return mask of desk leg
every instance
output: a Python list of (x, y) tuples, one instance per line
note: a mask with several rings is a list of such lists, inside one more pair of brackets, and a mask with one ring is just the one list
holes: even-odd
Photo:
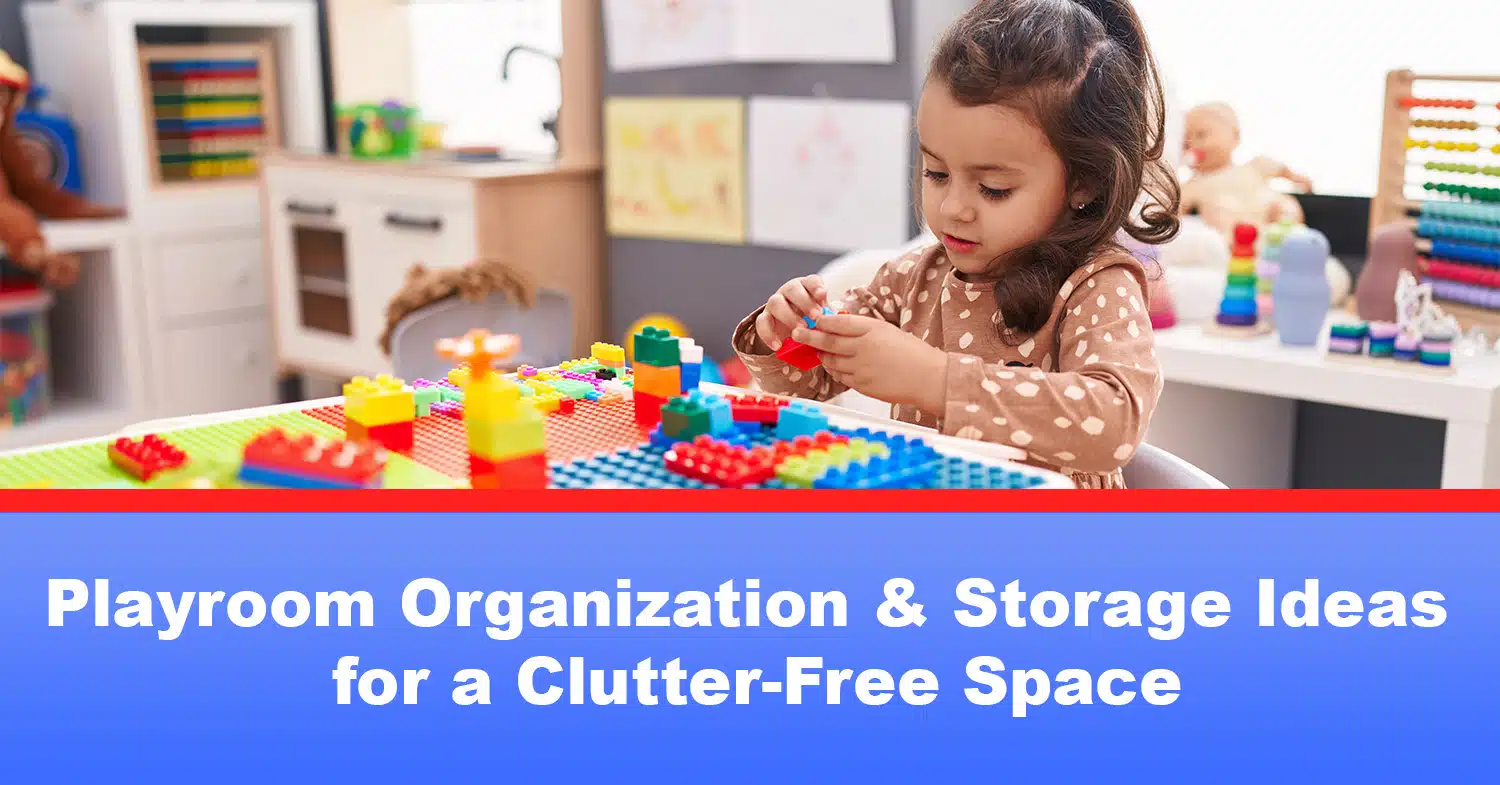
[(1448, 421), (1446, 432), (1443, 459), (1441, 488), (1448, 489), (1500, 488), (1500, 429), (1485, 423), (1469, 421)]
[(1147, 442), (1191, 462), (1232, 488), (1289, 488), (1292, 484), (1295, 425), (1295, 400), (1168, 382), (1148, 430)]

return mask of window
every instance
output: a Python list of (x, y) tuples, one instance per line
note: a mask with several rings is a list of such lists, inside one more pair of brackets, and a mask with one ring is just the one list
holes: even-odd
[[(561, 54), (561, 0), (411, 0), (410, 21), (415, 98), (425, 120), (445, 124), (444, 141), (445, 146), (496, 145), (509, 153), (554, 155), (555, 141), (542, 125), (559, 110), (561, 93), (558, 68), (552, 58)], [(507, 52), (511, 52), (507, 79), (501, 79)]]
[[(1419, 73), (1495, 74), (1494, 32), (1500, 21), (1500, 3), (1495, 0), (1429, 0), (1421, 5), (1349, 0), (1134, 0), (1163, 70), (1169, 93), (1169, 121), (1179, 122), (1184, 111), (1204, 101), (1224, 100), (1235, 107), (1242, 123), (1241, 157), (1267, 155), (1309, 175), (1319, 193), (1372, 196), (1376, 189), (1386, 72), (1408, 68)], [(1168, 142), (1180, 140), (1180, 129), (1174, 128)], [(1497, 101), (1486, 93), (1468, 97)]]

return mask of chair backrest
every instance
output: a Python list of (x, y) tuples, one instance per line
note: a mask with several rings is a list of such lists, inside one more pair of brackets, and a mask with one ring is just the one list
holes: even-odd
[(1129, 464), (1122, 471), (1126, 488), (1139, 489), (1224, 489), (1228, 486), (1192, 464), (1171, 453), (1147, 444), (1141, 444)]
[(453, 365), (436, 354), (435, 345), (441, 339), (461, 336), (472, 329), (483, 328), (495, 333), (518, 335), (521, 340), (521, 350), (512, 362), (541, 368), (556, 365), (569, 359), (573, 341), (573, 325), (570, 301), (565, 294), (544, 289), (537, 292), (534, 307), (524, 310), (500, 292), (494, 292), (482, 302), (472, 302), (455, 297), (436, 302), (410, 313), (396, 327), (391, 336), (391, 357), (394, 374), (399, 378), (410, 380), (422, 378), (433, 380), (444, 378)]

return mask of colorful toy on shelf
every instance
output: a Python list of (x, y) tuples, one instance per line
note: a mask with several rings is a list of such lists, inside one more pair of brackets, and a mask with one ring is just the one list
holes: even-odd
[(373, 441), (392, 451), (408, 450), (412, 447), (414, 422), (417, 416), (416, 391), (400, 380), (382, 374), (375, 379), (357, 377), (344, 385), (346, 416), (346, 437), (353, 441)]
[(1270, 185), (1273, 180), (1284, 179), (1306, 192), (1312, 189), (1308, 178), (1277, 161), (1262, 157), (1244, 164), (1234, 164), (1234, 154), (1241, 141), (1239, 121), (1233, 109), (1224, 103), (1211, 103), (1195, 107), (1185, 115), (1184, 153), (1193, 175), (1183, 183), (1181, 205), (1182, 215), (1196, 214), (1223, 235), (1228, 236), (1240, 225), (1264, 226), (1285, 221), (1301, 222), (1304, 218), (1299, 202), (1291, 195), (1279, 192)]
[(36, 421), (47, 413), (51, 404), (48, 315), (52, 302), (52, 294), (42, 291), (32, 290), (28, 292), (12, 292), (0, 294), (0, 429)]
[(387, 101), (380, 104), (362, 104), (337, 108), (336, 113), (341, 132), (340, 146), (353, 157), (365, 159), (405, 159), (414, 156), (421, 148), (421, 125), (418, 111), (395, 101)]
[(1275, 304), (1275, 327), (1282, 344), (1290, 346), (1316, 346), (1329, 312), (1330, 287), (1324, 269), (1329, 252), (1329, 242), (1322, 233), (1312, 229), (1300, 228), (1281, 240), (1279, 251), (1279, 269), (1272, 291)]
[[(1273, 323), (1275, 318), (1274, 285), (1281, 268), (1281, 256), (1282, 246), (1287, 236), (1300, 227), (1293, 221), (1285, 220), (1268, 227), (1262, 239), (1262, 246), (1257, 263), (1257, 305), (1262, 318)], [(1323, 263), (1320, 259), (1319, 270), (1321, 275)]]
[(1369, 244), (1369, 255), (1361, 271), (1355, 293), (1358, 318), (1370, 321), (1394, 322), (1397, 318), (1395, 296), (1398, 279), (1403, 270), (1413, 277), (1422, 276), (1422, 267), (1417, 255), (1415, 234), (1410, 226), (1399, 224), (1376, 227)]
[[(1471, 98), (1437, 98), (1460, 91), (1493, 91), (1500, 86), (1500, 76), (1420, 75), (1402, 69), (1387, 74), (1378, 186), (1371, 210), (1371, 259), (1364, 274), (1373, 277), (1368, 298), (1382, 311), (1387, 305), (1380, 295), (1394, 286), (1395, 274), (1376, 262), (1386, 255), (1397, 257), (1389, 264), (1405, 270), (1421, 264), (1426, 273), (1413, 270), (1452, 314), (1459, 329), (1500, 327), (1500, 281), (1492, 274), (1500, 264), (1500, 167), (1489, 165), (1500, 149), (1494, 142), (1496, 104)], [(1362, 318), (1385, 317), (1361, 298), (1358, 304)], [(1413, 251), (1405, 248), (1405, 232), (1411, 232)]]
[(49, 92), (43, 85), (33, 84), (26, 97), (26, 106), (15, 114), (15, 129), (27, 158), (35, 168), (36, 173), (44, 180), (66, 191), (82, 197), (84, 190), (78, 150), (77, 133), (72, 121), (67, 116), (49, 111), (43, 106)]
[(262, 486), (301, 489), (363, 489), (380, 487), (388, 459), (386, 450), (374, 444), (335, 440), (308, 433), (290, 434), (280, 428), (272, 428), (256, 437), (245, 446), (238, 477), (239, 481)]
[(1432, 302), (1432, 287), (1428, 284), (1418, 284), (1409, 271), (1401, 270), (1398, 276), (1395, 298), (1397, 322), (1335, 322), (1329, 326), (1328, 353), (1329, 358), (1349, 359), (1386, 364), (1390, 367), (1414, 367), (1430, 373), (1446, 374), (1452, 372), (1452, 346), (1459, 333), (1457, 320), (1446, 314)]
[(160, 473), (182, 467), (187, 461), (187, 454), (158, 435), (147, 435), (138, 440), (122, 437), (112, 442), (107, 452), (113, 464), (140, 481), (147, 482)]
[(1243, 224), (1235, 228), (1234, 239), (1224, 292), (1215, 321), (1219, 332), (1230, 337), (1250, 337), (1263, 334), (1268, 331), (1268, 325), (1260, 320), (1257, 302), (1256, 252), (1255, 245), (1258, 232), (1254, 226)]
[(258, 173), (261, 155), (281, 140), (276, 107), (269, 104), (275, 93), (274, 59), (269, 43), (234, 45), (157, 45), (140, 47), (145, 81), (142, 92), (151, 103), (148, 117), (154, 174), (160, 182), (171, 183), (255, 177)]

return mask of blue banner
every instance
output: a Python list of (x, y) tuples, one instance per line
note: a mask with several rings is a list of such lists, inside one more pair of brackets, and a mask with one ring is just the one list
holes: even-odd
[(1019, 775), (1044, 782), (1490, 782), (1500, 761), (1500, 682), (1493, 663), (1500, 638), (1500, 528), (1481, 514), (849, 514), (825, 513), (231, 514), (7, 514), (0, 526), (0, 782), (309, 782), (820, 781), (1002, 781)]

